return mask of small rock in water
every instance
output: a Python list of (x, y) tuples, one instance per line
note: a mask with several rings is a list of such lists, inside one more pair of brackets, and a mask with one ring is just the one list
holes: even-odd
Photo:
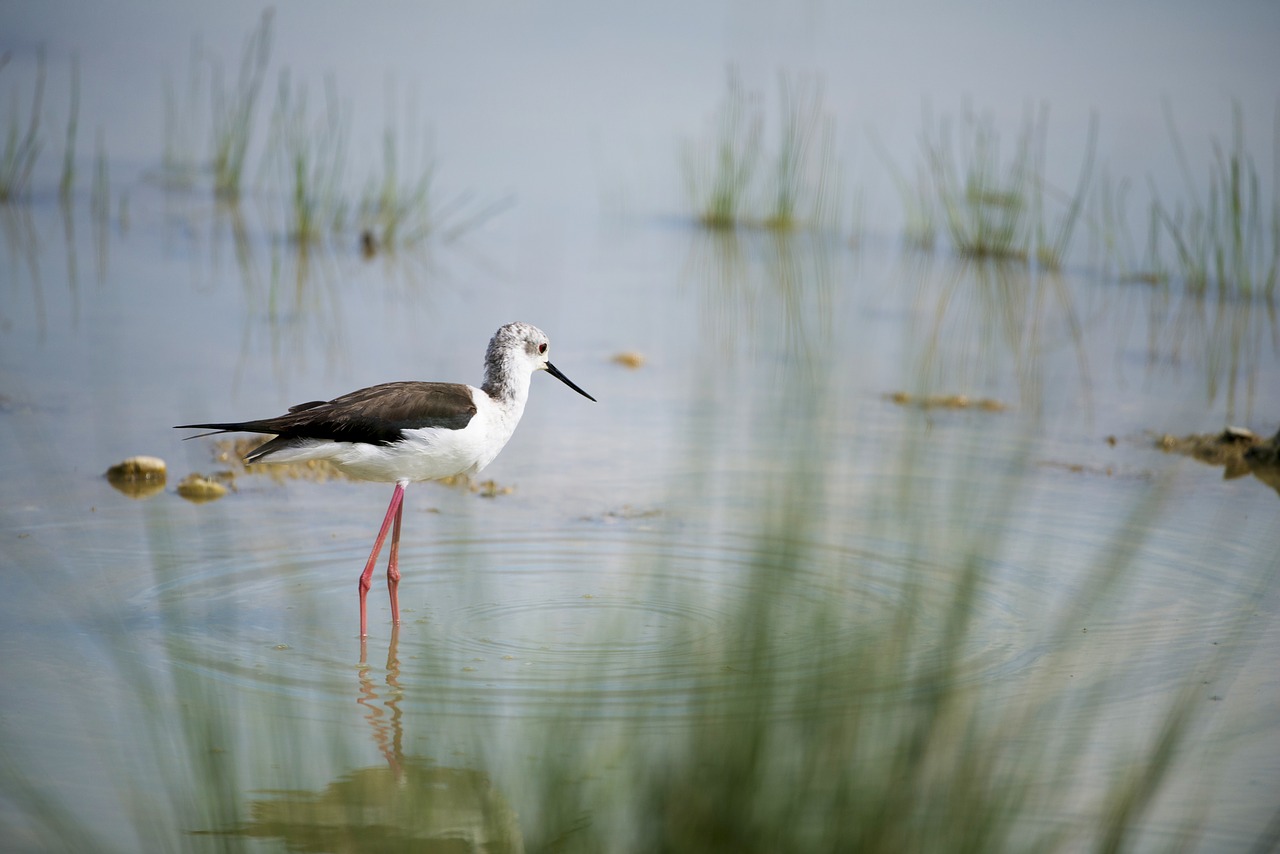
[(155, 456), (140, 455), (128, 458), (108, 469), (104, 474), (111, 485), (123, 494), (133, 498), (146, 498), (163, 490), (166, 482), (167, 470), (165, 461)]
[(1255, 432), (1239, 427), (1227, 427), (1222, 432), (1214, 434), (1194, 434), (1179, 438), (1170, 434), (1162, 434), (1156, 441), (1156, 446), (1162, 451), (1187, 455), (1207, 464), (1224, 467), (1224, 479), (1234, 479), (1251, 473), (1280, 493), (1280, 431), (1272, 439), (1262, 440)]
[(158, 477), (162, 479), (166, 477), (167, 467), (163, 459), (154, 456), (138, 455), (126, 459), (120, 463), (112, 466), (106, 471), (106, 476), (111, 479), (142, 479)]
[(896, 404), (906, 406), (911, 405), (925, 410), (938, 409), (964, 410), (975, 409), (990, 412), (1004, 412), (1008, 407), (1002, 402), (992, 398), (973, 399), (964, 394), (931, 395), (915, 396), (903, 391), (896, 391), (885, 395), (886, 399)]
[(626, 351), (617, 354), (613, 357), (612, 361), (625, 367), (633, 369), (637, 369), (641, 367), (645, 364), (646, 360), (643, 354), (635, 351)]
[(177, 487), (178, 494), (187, 500), (199, 503), (218, 499), (226, 495), (228, 491), (227, 487), (223, 484), (197, 473), (193, 473), (182, 480)]
[(1254, 433), (1246, 428), (1231, 426), (1227, 426), (1219, 437), (1219, 441), (1225, 443), (1243, 443), (1252, 444), (1256, 442), (1258, 438)]

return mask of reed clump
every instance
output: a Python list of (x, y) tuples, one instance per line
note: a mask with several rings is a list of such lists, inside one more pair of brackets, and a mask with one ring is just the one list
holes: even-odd
[[(43, 144), (40, 133), (40, 127), (45, 79), (45, 60), (44, 51), (41, 47), (37, 52), (36, 77), (29, 116), (25, 123), (21, 119), (17, 97), (12, 102), (6, 128), (3, 152), (0, 152), (0, 203), (8, 204), (24, 199), (29, 194), (31, 177)], [(11, 54), (7, 52), (0, 56), (0, 72), (11, 62)]]
[(274, 12), (268, 8), (261, 17), (258, 25), (247, 38), (243, 50), (238, 74), (234, 87), (228, 89), (224, 81), (221, 65), (215, 62), (212, 73), (212, 168), (215, 195), (233, 201), (240, 197), (252, 130), (255, 124), (257, 104), (270, 56)]
[(761, 96), (747, 89), (737, 72), (730, 71), (725, 94), (715, 116), (712, 140), (685, 142), (682, 161), (686, 193), (699, 224), (717, 230), (749, 225), (779, 231), (835, 224), (839, 203), (839, 176), (834, 151), (834, 121), (825, 109), (823, 87), (820, 81), (779, 74), (777, 140), (773, 149), (765, 149), (766, 116)]
[(310, 246), (342, 226), (346, 210), (344, 195), (344, 175), (347, 151), (346, 124), (333, 81), (329, 80), (326, 86), (323, 113), (313, 119), (309, 114), (307, 90), (304, 85), (293, 86), (287, 70), (281, 73), (268, 144), (278, 197), (284, 200), (285, 232), (292, 241), (301, 246)]
[[(193, 44), (187, 84), (181, 97), (171, 80), (165, 85), (165, 132), (160, 179), (167, 189), (186, 190), (196, 185), (206, 173), (212, 176), (213, 193), (232, 208), (251, 190), (268, 195), (280, 215), (276, 222), (285, 239), (299, 248), (308, 248), (353, 229), (360, 236), (357, 242), (366, 256), (416, 244), (431, 236), (456, 237), (482, 224), (507, 206), (508, 200), (482, 205), (465, 193), (442, 202), (438, 197), (436, 164), (429, 146), (421, 146), (425, 156), (416, 161), (403, 155), (414, 140), (404, 141), (391, 123), (383, 136), (381, 163), (371, 167), (361, 191), (352, 192), (351, 111), (344, 103), (332, 78), (326, 80), (320, 108), (315, 110), (305, 82), (295, 80), (288, 67), (280, 70), (264, 143), (253, 144), (259, 119), (258, 104), (270, 64), (274, 15), (268, 9), (245, 41), (235, 82), (227, 85), (219, 61), (207, 58), (198, 41)], [(211, 120), (210, 147), (207, 161), (195, 152), (195, 142), (206, 107)], [(251, 184), (249, 164), (256, 153), (261, 159), (256, 182)]]
[[(1034, 116), (1028, 111), (1009, 158), (1002, 156), (1000, 135), (991, 117), (981, 117), (966, 106), (954, 137), (951, 121), (944, 118), (935, 129), (928, 123), (921, 142), (925, 166), (919, 173), (928, 176), (933, 192), (908, 191), (902, 179), (897, 179), (909, 213), (922, 206), (918, 199), (932, 194), (955, 251), (969, 257), (1031, 262), (1050, 269), (1059, 269), (1067, 255), (1087, 197), (1092, 175), (1097, 132), (1096, 119), (1091, 119), (1085, 156), (1074, 193), (1064, 193), (1051, 187), (1044, 176), (1048, 110), (1042, 107)], [(1049, 199), (1060, 201), (1063, 212), (1055, 215), (1050, 210)], [(910, 220), (928, 223), (930, 215), (915, 212)]]
[(1206, 191), (1199, 191), (1167, 103), (1166, 115), (1177, 160), (1186, 183), (1187, 201), (1171, 206), (1163, 203), (1153, 189), (1153, 211), (1175, 247), (1176, 271), (1191, 291), (1201, 293), (1212, 289), (1223, 295), (1274, 297), (1278, 273), (1280, 269), (1280, 110), (1276, 118), (1273, 186), (1268, 200), (1262, 188), (1256, 162), (1244, 144), (1244, 121), (1240, 105), (1234, 105), (1231, 141), (1227, 146), (1215, 140)]

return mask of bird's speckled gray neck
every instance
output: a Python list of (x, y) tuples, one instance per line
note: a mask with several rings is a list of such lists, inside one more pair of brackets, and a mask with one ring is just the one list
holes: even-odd
[(537, 357), (537, 342), (546, 338), (537, 328), (525, 323), (515, 322), (501, 327), (490, 341), (486, 352), (484, 378), (481, 388), (492, 399), (500, 403), (525, 399), (528, 393), (529, 381), (528, 361), (520, 356), (527, 355), (531, 360)]

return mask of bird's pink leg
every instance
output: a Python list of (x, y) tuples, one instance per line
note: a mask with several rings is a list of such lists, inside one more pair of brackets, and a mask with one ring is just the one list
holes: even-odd
[(402, 506), (405, 482), (397, 482), (385, 517), (369, 558), (359, 580), (360, 626), (360, 634), (362, 638), (367, 636), (367, 618), (366, 603), (368, 591), (371, 585), (371, 576), (380, 551), (393, 520), (398, 520), (399, 511)]
[(403, 501), (401, 501), (395, 516), (387, 573), (388, 588), (393, 626), (398, 626), (400, 622), (398, 602), (398, 585), (401, 576), (398, 567), (398, 554), (403, 508)]

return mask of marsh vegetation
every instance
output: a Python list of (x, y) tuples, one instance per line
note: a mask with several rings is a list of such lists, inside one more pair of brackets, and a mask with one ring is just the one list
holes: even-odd
[[(17, 677), (0, 714), (0, 836), (16, 850), (956, 851), (1144, 851), (1274, 848), (1277, 554), (1274, 389), (1280, 357), (1276, 306), (1277, 200), (1241, 107), (1206, 161), (1196, 144), (1215, 130), (1203, 117), (1186, 136), (1165, 120), (1176, 182), (1120, 171), (1106, 121), (1081, 113), (1074, 128), (1039, 104), (1010, 115), (967, 103), (923, 118), (906, 146), (836, 124), (861, 89), (836, 75), (759, 69), (648, 86), (656, 49), (615, 75), (598, 53), (549, 57), (517, 12), (508, 31), (484, 18), (461, 47), (425, 26), (387, 66), (452, 72), (424, 97), (360, 72), (399, 36), (375, 6), (314, 78), (292, 32), (333, 11), (277, 8), (218, 48), (168, 33), (184, 71), (165, 77), (142, 149), (120, 153), (116, 126), (93, 127), (96, 66), (55, 60), (0, 65), (9, 92), (4, 159), (0, 526), (0, 642)], [(383, 491), (323, 468), (242, 467), (251, 440), (177, 442), (169, 428), (230, 409), (250, 416), (390, 378), (476, 381), (477, 332), (495, 314), (555, 324), (556, 360), (606, 392), (589, 412), (569, 411), (536, 388), (519, 434), (481, 481), (414, 487), (403, 557), (404, 624), (376, 615), (372, 639), (355, 637), (353, 580), (367, 553), (367, 508)], [(901, 201), (902, 227), (863, 241), (850, 159), (864, 140)], [(671, 120), (630, 151), (603, 117), (660, 103), (710, 85), (702, 136)], [(668, 191), (640, 216), (610, 219), (570, 193), (591, 165)], [(538, 180), (513, 184), (537, 200), (450, 189), (460, 160), (487, 178), (489, 146)], [(78, 284), (76, 218), (88, 203), (99, 282)], [(468, 108), (443, 129), (437, 150), (436, 108), (451, 97)], [(569, 15), (565, 45), (601, 45)], [(619, 97), (618, 78), (653, 100)]]
[[(702, 225), (720, 230), (750, 225), (783, 232), (798, 228), (834, 227), (838, 222), (842, 201), (841, 178), (834, 151), (834, 123), (824, 106), (824, 87), (821, 80), (780, 74), (777, 83), (777, 112), (771, 127), (766, 121), (766, 112), (761, 94), (748, 91), (740, 77), (730, 70), (725, 94), (715, 115), (711, 139), (685, 141), (681, 160), (687, 195)], [(773, 129), (775, 144), (768, 145), (767, 133)]]

